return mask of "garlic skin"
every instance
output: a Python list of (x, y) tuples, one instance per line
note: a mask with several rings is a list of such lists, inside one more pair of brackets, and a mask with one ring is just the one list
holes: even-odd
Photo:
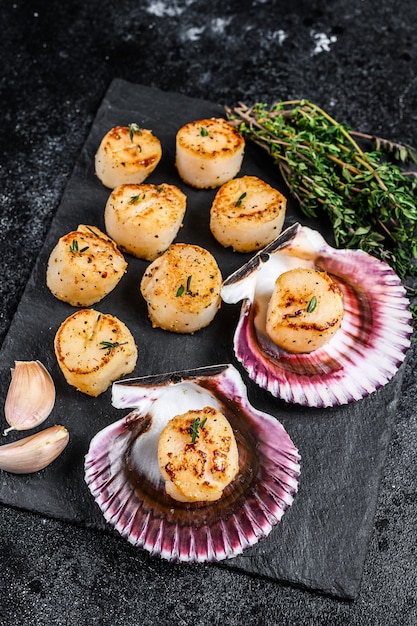
[(66, 428), (59, 425), (55, 425), (44, 430), (14, 442), (0, 446), (0, 469), (15, 474), (25, 474), (34, 473), (43, 469), (53, 462), (61, 453), (65, 448), (69, 440), (69, 434)]
[(55, 386), (51, 376), (45, 367), (39, 360), (34, 361), (15, 361), (15, 366), (12, 370), (12, 378), (6, 398), (4, 410), (6, 420), (10, 427), (4, 431), (4, 435), (14, 429), (20, 431), (34, 428), (44, 422), (51, 412), (55, 402)]

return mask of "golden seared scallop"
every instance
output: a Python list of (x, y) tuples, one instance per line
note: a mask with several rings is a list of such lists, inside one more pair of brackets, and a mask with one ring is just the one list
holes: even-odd
[(158, 460), (166, 491), (173, 499), (183, 502), (210, 502), (220, 499), (226, 486), (231, 483), (238, 473), (239, 469), (238, 449), (233, 431), (226, 417), (220, 411), (208, 406), (200, 410), (191, 410), (170, 420), (161, 433), (158, 448)]
[(245, 141), (243, 137), (229, 122), (221, 118), (210, 118), (191, 122), (182, 127), (176, 134), (176, 165), (179, 175), (189, 185), (198, 188), (213, 188), (218, 187), (235, 176), (240, 170), (244, 154)]
[(133, 336), (125, 324), (117, 318), (111, 315), (101, 313), (93, 309), (81, 309), (70, 316), (61, 324), (55, 336), (54, 347), (58, 364), (67, 382), (78, 390), (90, 396), (97, 396), (104, 392), (113, 381), (134, 370), (137, 360), (137, 349)]
[(275, 239), (281, 232), (285, 218), (286, 208), (286, 198), (278, 191), (265, 182), (255, 176), (243, 176), (224, 183), (217, 192), (210, 210), (210, 230), (219, 243), (225, 247), (232, 247), (234, 251), (243, 252), (252, 252), (260, 249)]
[(133, 122), (126, 126), (118, 126), (111, 129), (103, 138), (95, 155), (95, 171), (97, 176), (105, 186), (112, 189), (122, 184), (141, 184), (154, 170), (162, 157), (162, 149), (160, 141), (150, 130), (142, 128)]
[(326, 272), (312, 269), (296, 268), (280, 274), (275, 283), (274, 290), (268, 306), (266, 325), (266, 331), (272, 341), (285, 350), (294, 353), (308, 353), (321, 347), (331, 339), (340, 327), (343, 316), (343, 296), (338, 286)]
[(110, 195), (105, 208), (104, 218), (107, 233), (114, 239), (121, 249), (139, 258), (151, 261), (167, 249), (175, 238), (182, 223), (186, 208), (186, 195), (176, 186), (164, 183), (159, 185), (146, 184), (136, 185), (122, 185), (115, 188)]
[(159, 327), (176, 333), (192, 333), (210, 324), (216, 314), (221, 302), (220, 293), (222, 278), (220, 270), (215, 259), (209, 251), (196, 245), (179, 243), (170, 245), (167, 251), (150, 264), (144, 274), (140, 286), (141, 292), (147, 304), (149, 317), (154, 327)]
[(94, 226), (79, 225), (76, 231), (72, 231), (60, 238), (50, 255), (47, 266), (46, 281), (48, 287), (55, 297), (74, 306), (89, 306), (101, 300), (114, 289), (126, 271), (127, 264), (123, 255), (118, 249), (114, 241)]

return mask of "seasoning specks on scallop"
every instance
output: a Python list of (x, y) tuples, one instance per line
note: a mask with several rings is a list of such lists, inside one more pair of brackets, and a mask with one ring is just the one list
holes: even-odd
[(152, 262), (146, 270), (141, 281), (140, 290), (147, 304), (149, 317), (153, 326), (177, 333), (193, 333), (200, 329), (209, 325), (216, 315), (221, 303), (220, 292), (222, 281), (221, 272), (213, 255), (207, 250), (199, 246), (191, 244), (178, 243), (170, 246), (166, 252)]
[(94, 226), (79, 225), (77, 229), (68, 233), (60, 238), (51, 253), (48, 261), (46, 277), (47, 286), (55, 297), (74, 306), (81, 307), (91, 306), (101, 300), (116, 287), (126, 271), (127, 263), (113, 240)]
[[(254, 381), (274, 395), (287, 401), (308, 406), (330, 406), (348, 403), (363, 398), (387, 383), (395, 374), (405, 357), (412, 331), (409, 304), (400, 280), (391, 267), (361, 250), (340, 250), (330, 247), (318, 232), (294, 223), (273, 242), (260, 251), (247, 263), (224, 281), (221, 293), (223, 300), (228, 303), (242, 302), (241, 314), (234, 336), (234, 347), (236, 355)], [(268, 308), (277, 277), (294, 268), (326, 271), (343, 296), (343, 315), (340, 327), (328, 342), (309, 353), (291, 353), (273, 341), (267, 331)]]
[(275, 239), (281, 232), (286, 212), (286, 198), (278, 191), (256, 176), (244, 176), (225, 182), (217, 192), (210, 210), (210, 230), (219, 243), (225, 247), (232, 247), (235, 252), (252, 252), (260, 249)]
[(111, 129), (103, 138), (97, 150), (95, 157), (95, 167), (96, 175), (105, 186), (112, 189), (122, 184), (140, 184), (151, 174), (158, 164), (162, 156), (162, 148), (159, 139), (153, 135), (152, 131), (141, 127), (134, 122), (125, 126), (117, 126)]
[(70, 316), (61, 324), (55, 336), (54, 347), (58, 364), (67, 382), (78, 390), (88, 395), (96, 397), (105, 391), (113, 381), (133, 371), (137, 360), (137, 349), (133, 336), (125, 324), (115, 316), (102, 313), (92, 309), (80, 309)]
[(114, 189), (110, 195), (106, 204), (104, 215), (106, 231), (111, 236), (121, 249), (135, 256), (149, 261), (153, 260), (166, 250), (175, 238), (183, 220), (186, 208), (186, 196), (179, 188), (174, 185), (164, 183), (157, 185), (150, 184), (132, 185), (121, 185)]
[(288, 352), (297, 353), (306, 353), (311, 352), (323, 346), (331, 339), (341, 326), (343, 314), (343, 298), (341, 290), (326, 272), (313, 269), (301, 268), (295, 268), (279, 275), (276, 280), (267, 309), (266, 332), (273, 342)]
[[(85, 463), (85, 479), (106, 520), (131, 543), (165, 559), (190, 562), (217, 561), (235, 556), (268, 535), (292, 503), (298, 488), (300, 469), (298, 451), (280, 422), (273, 416), (257, 410), (249, 403), (245, 386), (237, 370), (231, 365), (217, 365), (191, 371), (171, 373), (115, 382), (112, 388), (112, 403), (118, 409), (134, 409), (126, 417), (108, 426), (92, 439)], [(224, 486), (221, 497), (215, 501), (179, 502), (166, 493), (165, 480), (161, 475), (158, 450), (161, 434), (175, 416), (187, 414), (208, 421), (220, 412), (230, 425), (236, 442), (239, 468), (236, 478)], [(232, 475), (236, 469), (234, 459), (230, 456)], [(191, 433), (185, 429), (192, 447)]]
[(223, 413), (212, 407), (208, 406), (201, 409), (190, 410), (183, 414), (174, 416), (163, 429), (158, 443), (158, 457), (161, 473), (164, 479), (167, 493), (176, 500), (185, 502), (212, 501), (220, 499), (224, 489), (235, 477), (239, 469), (237, 444), (231, 427)]
[(240, 171), (244, 153), (245, 142), (242, 136), (229, 122), (222, 118), (209, 118), (190, 122), (178, 130), (176, 137), (176, 152), (175, 163), (179, 174), (183, 181), (191, 186), (198, 188), (213, 188), (218, 187), (235, 176)]

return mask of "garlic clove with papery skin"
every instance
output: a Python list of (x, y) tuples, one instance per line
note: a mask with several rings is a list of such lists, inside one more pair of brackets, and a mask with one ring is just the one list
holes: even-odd
[(55, 386), (51, 376), (45, 367), (39, 360), (34, 361), (15, 361), (15, 366), (12, 370), (12, 378), (7, 395), (4, 409), (6, 421), (11, 426), (2, 433), (6, 434), (11, 430), (28, 430), (41, 424), (50, 414), (55, 402)]
[(61, 453), (65, 448), (69, 440), (69, 434), (66, 428), (59, 425), (55, 425), (44, 430), (11, 443), (0, 446), (0, 469), (11, 473), (20, 474), (25, 474), (34, 473), (43, 469), (53, 462)]

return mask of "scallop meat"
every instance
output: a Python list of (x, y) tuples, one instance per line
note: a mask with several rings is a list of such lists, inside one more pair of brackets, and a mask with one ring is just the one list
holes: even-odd
[[(300, 456), (290, 437), (277, 418), (254, 408), (248, 401), (246, 388), (237, 369), (231, 363), (178, 372), (117, 381), (112, 388), (112, 403), (116, 408), (132, 410), (128, 415), (104, 428), (92, 439), (85, 461), (85, 480), (106, 521), (132, 544), (166, 560), (186, 562), (214, 562), (236, 556), (268, 535), (281, 519), (284, 513), (292, 504), (297, 491), (300, 471)], [(238, 465), (220, 498), (213, 501), (204, 497), (185, 501), (172, 497), (166, 489), (166, 476), (162, 476), (159, 458), (161, 434), (182, 415), (197, 414), (203, 410), (206, 417), (199, 423), (195, 419), (193, 424), (202, 435), (208, 419), (221, 413), (230, 426), (237, 447)], [(190, 428), (187, 447), (194, 450), (195, 440)], [(217, 455), (216, 470), (222, 469), (222, 458)], [(167, 439), (163, 440), (163, 454), (167, 453)]]
[[(329, 245), (319, 232), (296, 223), (284, 231), (277, 239), (260, 251), (224, 281), (221, 292), (223, 301), (230, 304), (242, 302), (240, 315), (234, 336), (234, 349), (236, 357), (256, 384), (284, 401), (312, 407), (325, 407), (347, 404), (367, 396), (386, 384), (395, 374), (405, 358), (412, 331), (408, 297), (399, 278), (389, 265), (360, 250), (336, 249)], [(302, 285), (295, 283), (293, 298), (287, 293), (273, 309), (282, 316), (276, 322), (276, 335), (269, 334), (271, 301), (275, 297), (274, 290), (279, 277), (296, 269), (313, 270), (331, 280), (332, 295), (341, 294), (344, 309), (341, 315), (338, 303), (333, 311), (328, 298), (322, 308), (326, 322), (315, 323), (313, 318), (319, 310), (319, 293), (307, 289), (304, 306), (300, 294)], [(333, 326), (334, 332), (330, 333), (328, 341), (312, 343), (317, 349), (307, 350), (304, 346), (293, 352), (289, 343), (279, 342), (294, 332), (294, 344), (306, 329), (311, 332), (311, 341), (316, 338), (323, 339), (323, 329)]]

